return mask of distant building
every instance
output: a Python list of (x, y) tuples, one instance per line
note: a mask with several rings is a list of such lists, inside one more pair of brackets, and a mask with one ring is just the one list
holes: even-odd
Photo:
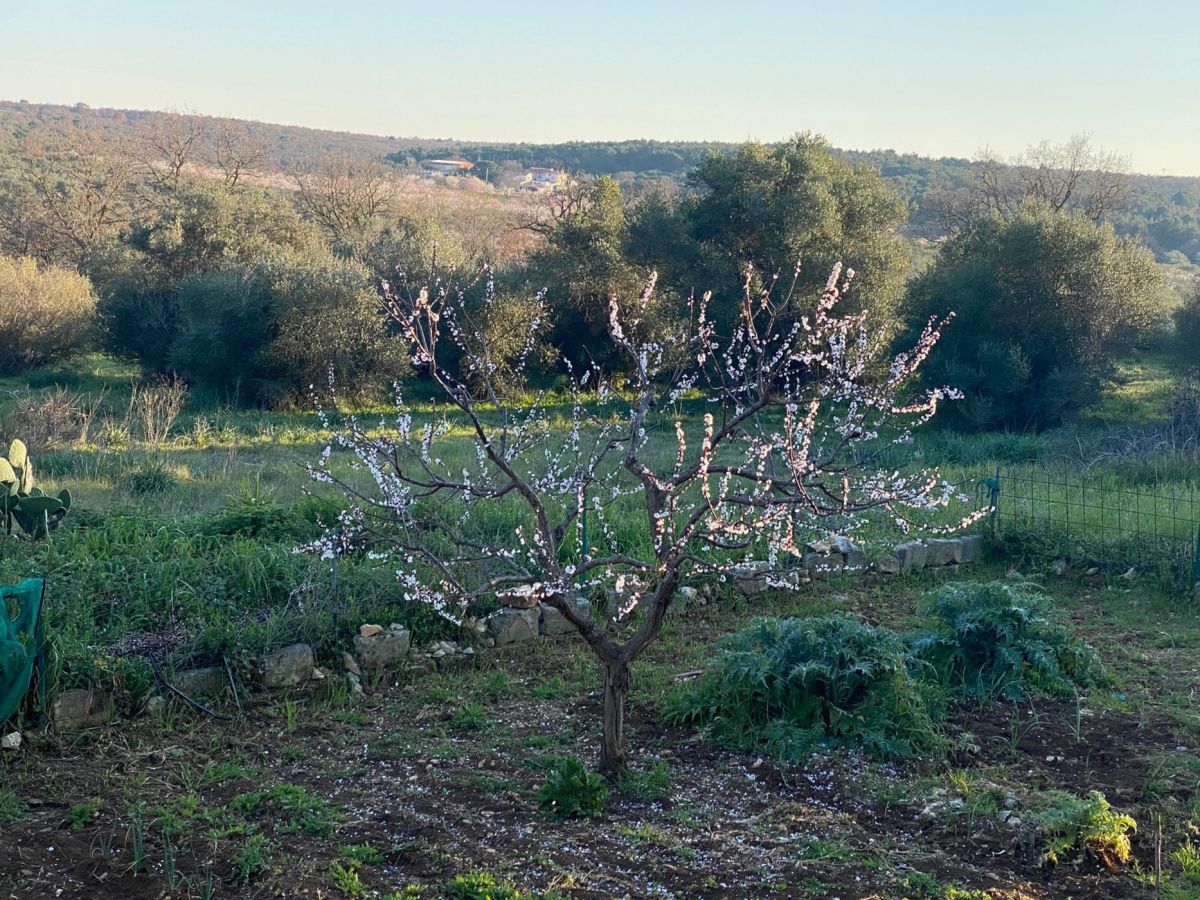
[(465, 174), (474, 168), (474, 164), (465, 160), (443, 159), (422, 160), (421, 165), (422, 173), (428, 177), (435, 175), (449, 176)]
[(542, 167), (532, 167), (525, 170), (518, 185), (519, 190), (534, 192), (558, 190), (567, 187), (570, 182), (569, 177), (564, 173), (552, 168)]

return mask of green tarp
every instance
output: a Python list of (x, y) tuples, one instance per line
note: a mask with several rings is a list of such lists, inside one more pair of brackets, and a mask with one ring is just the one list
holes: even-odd
[(0, 585), (0, 724), (18, 712), (29, 689), (34, 667), (41, 654), (44, 643), (40, 618), (45, 582), (41, 579), (29, 579), (14, 585)]

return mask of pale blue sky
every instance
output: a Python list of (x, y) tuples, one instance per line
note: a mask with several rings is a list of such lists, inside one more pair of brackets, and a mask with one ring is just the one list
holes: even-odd
[(1092, 132), (1096, 143), (1129, 156), (1135, 170), (1200, 175), (1200, 0), (1018, 0), (796, 1), (618, 0), (580, 3), (539, 0), (414, 2), (230, 0), (0, 0), (0, 98), (146, 109), (174, 109), (377, 134), (486, 140), (657, 139), (776, 140), (803, 129), (823, 133), (837, 146), (970, 156), (985, 145), (1007, 155), (1041, 139), (1063, 140), (1076, 132)]

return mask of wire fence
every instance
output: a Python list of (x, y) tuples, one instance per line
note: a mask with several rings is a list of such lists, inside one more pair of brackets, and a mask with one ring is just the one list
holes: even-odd
[(1111, 477), (1050, 473), (1038, 469), (1000, 468), (978, 480), (977, 489), (986, 490), (995, 508), (990, 524), (1006, 552), (1023, 557), (1060, 558), (1072, 564), (1084, 563), (1101, 568), (1106, 574), (1155, 576), (1171, 586), (1191, 591), (1200, 580), (1200, 480), (1143, 486), (1131, 485)]

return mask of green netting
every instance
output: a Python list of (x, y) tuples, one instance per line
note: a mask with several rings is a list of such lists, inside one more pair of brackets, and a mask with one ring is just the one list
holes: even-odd
[(0, 585), (0, 724), (14, 715), (20, 707), (29, 689), (35, 664), (41, 652), (43, 643), (40, 624), (40, 617), (44, 588), (43, 579), (28, 579), (15, 585)]

